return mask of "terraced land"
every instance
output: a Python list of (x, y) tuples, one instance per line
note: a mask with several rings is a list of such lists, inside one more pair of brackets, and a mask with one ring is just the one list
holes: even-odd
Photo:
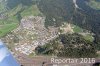
[(0, 37), (4, 36), (5, 35), (10, 32), (12, 32), (10, 31), (16, 28), (18, 24), (17, 23), (14, 23), (10, 24), (6, 24), (2, 26), (1, 24), (0, 31)]
[[(9, 10), (4, 13), (3, 14), (7, 17), (5, 17), (2, 19), (0, 19), (0, 37), (3, 37), (4, 36), (16, 28), (17, 28), (20, 22), (20, 21), (23, 17), (30, 16), (36, 16), (40, 15), (40, 12), (37, 6), (35, 5), (28, 6), (24, 6), (21, 4), (19, 4), (19, 5), (10, 10)], [(2, 10), (1, 7), (0, 9)]]

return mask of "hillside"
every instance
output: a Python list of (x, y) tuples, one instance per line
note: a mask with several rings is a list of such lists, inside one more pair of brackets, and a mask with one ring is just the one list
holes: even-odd
[(62, 25), (64, 21), (72, 20), (71, 19), (72, 15), (73, 17), (74, 7), (73, 0), (41, 0), (39, 3), (38, 7), (42, 13), (46, 16), (46, 18), (45, 22), (46, 20), (45, 25), (48, 26), (53, 26), (51, 25), (57, 26), (61, 26), (61, 23)]
[(100, 10), (100, 0), (90, 0), (88, 3), (89, 6), (94, 9), (99, 10)]
[[(15, 49), (19, 47), (20, 48), (16, 50), (18, 51), (21, 49), (20, 53), (23, 52), (24, 52), (23, 48), (24, 45), (24, 48), (29, 48), (25, 52), (27, 55), (30, 55), (30, 52), (34, 54), (36, 48), (36, 52), (37, 54), (50, 55), (54, 55), (62, 57), (61, 55), (62, 55), (65, 57), (97, 57), (97, 51), (100, 51), (100, 9), (99, 4), (100, 2), (95, 0), (5, 0), (1, 0), (0, 5), (0, 7), (3, 7), (0, 10), (0, 37), (3, 37), (5, 41), (10, 36), (14, 38), (12, 41), (12, 38), (8, 40), (9, 46), (11, 49), (10, 44), (15, 45)], [(36, 44), (35, 46), (37, 47), (33, 48), (34, 44)], [(67, 54), (72, 51), (73, 53)], [(73, 52), (74, 53), (76, 54), (74, 56)], [(84, 54), (87, 53), (87, 55)], [(61, 28), (62, 30), (59, 29)], [(61, 47), (58, 46), (60, 45)], [(43, 51), (40, 50), (42, 49)], [(61, 52), (58, 51), (60, 50)], [(16, 44), (17, 42), (17, 46)], [(66, 25), (67, 24), (69, 25)], [(40, 46), (41, 45), (43, 46)], [(82, 52), (83, 51), (85, 52)], [(64, 55), (63, 54), (64, 52)], [(28, 54), (27, 53), (28, 52)]]
[(88, 57), (86, 58), (90, 57), (88, 58), (97, 57), (96, 51), (94, 47), (94, 44), (84, 39), (81, 35), (77, 34), (73, 33), (75, 34), (63, 34), (61, 35), (57, 38), (55, 40), (51, 41), (45, 45), (44, 46), (40, 46), (36, 48), (36, 52), (37, 54), (46, 55), (51, 55), (54, 56), (52, 55), (60, 57), (75, 58), (83, 58)]
[[(43, 46), (40, 46), (36, 48), (36, 53), (41, 55), (42, 54), (42, 55), (56, 55), (56, 56), (60, 56), (60, 57), (97, 57), (97, 51), (99, 51), (100, 50), (100, 10), (99, 10), (99, 1), (96, 1), (96, 0), (76, 0), (76, 2), (73, 3), (73, 0), (42, 0), (39, 3), (38, 7), (41, 12), (46, 16), (46, 19), (45, 20), (46, 22), (45, 22), (45, 25), (47, 28), (48, 26), (56, 26), (56, 27), (61, 27), (61, 25), (65, 24), (65, 23), (71, 23), (71, 24), (74, 24), (76, 26), (73, 30), (75, 31), (75, 33), (78, 33), (78, 35), (77, 34), (72, 34), (70, 35), (69, 34), (67, 35), (66, 34), (65, 35), (63, 34), (63, 37), (62, 38), (60, 38), (59, 37), (54, 40)], [(84, 34), (84, 29), (86, 32), (90, 32), (90, 35), (85, 36), (85, 40), (84, 37), (82, 35), (80, 35), (80, 33), (77, 32), (82, 32), (83, 31), (83, 33), (81, 33), (81, 34)], [(89, 38), (91, 40), (89, 37), (91, 37), (91, 34), (94, 34), (92, 35), (92, 42), (88, 41), (87, 38)], [(87, 44), (90, 44), (89, 46), (92, 46), (90, 47), (88, 49), (85, 47), (88, 46)], [(78, 44), (79, 43), (80, 48), (79, 47), (77, 48), (78, 45), (75, 44)], [(78, 36), (78, 38), (74, 38), (74, 36), (76, 37), (76, 36)], [(75, 41), (76, 43), (73, 42), (74, 40), (73, 39), (75, 39)], [(77, 9), (75, 5), (77, 5)], [(65, 42), (65, 44), (62, 41), (64, 41)], [(64, 48), (61, 50), (62, 47)], [(85, 51), (82, 53), (83, 50)], [(62, 28), (65, 29), (65, 27)], [(76, 41), (78, 39), (79, 41)], [(81, 45), (81, 44), (84, 44), (84, 45)], [(93, 50), (93, 51), (90, 51), (90, 50)], [(73, 53), (70, 53), (70, 52), (73, 52)], [(61, 5), (59, 6), (59, 4)], [(75, 45), (73, 45), (74, 43)], [(67, 46), (69, 46), (68, 48)], [(60, 53), (59, 51), (61, 51)], [(91, 52), (90, 54), (89, 52)], [(92, 55), (91, 53), (93, 53)], [(85, 53), (86, 55), (84, 55)], [(67, 31), (67, 29), (66, 30)], [(95, 37), (93, 38), (93, 37)], [(81, 41), (81, 40), (83, 40)], [(59, 46), (59, 45), (61, 45)], [(72, 47), (70, 48), (70, 47)], [(97, 6), (98, 6), (98, 7)], [(72, 42), (71, 42), (72, 41)], [(82, 43), (83, 42), (83, 43)], [(89, 42), (89, 43), (88, 43)], [(74, 46), (74, 47), (73, 46)], [(70, 53), (70, 54), (69, 53)], [(89, 54), (88, 53), (89, 53)], [(75, 55), (76, 54), (76, 55)]]
[[(23, 1), (25, 0), (1, 0), (0, 5), (1, 9), (0, 7), (0, 37), (2, 37), (6, 35), (6, 34), (11, 32), (11, 31), (17, 27), (18, 27), (19, 24), (21, 19), (26, 16), (32, 16), (33, 15), (34, 16), (41, 15), (40, 11), (38, 9), (36, 3), (38, 2), (34, 0)], [(5, 29), (8, 28), (10, 29)]]

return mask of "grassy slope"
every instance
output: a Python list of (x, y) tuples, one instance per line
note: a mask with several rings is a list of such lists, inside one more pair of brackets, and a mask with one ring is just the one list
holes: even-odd
[(5, 2), (0, 2), (0, 13), (6, 11), (5, 4)]
[(10, 10), (5, 13), (8, 17), (10, 17), (14, 16), (17, 12), (21, 11), (22, 7), (22, 4), (20, 4), (14, 8), (11, 10)]
[(0, 29), (0, 37), (4, 36), (5, 35), (11, 31), (12, 30), (16, 28), (17, 27), (17, 23), (11, 23), (13, 24), (9, 24), (3, 25)]
[(91, 41), (91, 43), (94, 39), (92, 35), (90, 34), (86, 34), (88, 35), (84, 36), (85, 39)]
[[(78, 27), (80, 26), (73, 25), (74, 28), (73, 29), (74, 32), (77, 33), (84, 33), (82, 28)], [(83, 35), (84, 39), (88, 40), (92, 42), (94, 39), (92, 35), (90, 34), (85, 34), (87, 35)]]
[(96, 2), (95, 0), (89, 0), (91, 1), (87, 4), (92, 8), (98, 10), (100, 10), (100, 2)]
[(31, 16), (32, 15), (36, 16), (40, 15), (40, 12), (36, 5), (33, 5), (23, 11), (21, 14), (22, 17), (27, 16)]
[(19, 22), (16, 16), (13, 16), (20, 10), (19, 7), (15, 7), (15, 8), (11, 10), (6, 12), (7, 13), (3, 13), (5, 14), (9, 17), (5, 19), (0, 19), (0, 27), (1, 25), (0, 30), (0, 37), (2, 37), (6, 35), (6, 34), (10, 32), (18, 26)]
[(75, 25), (73, 26), (74, 28), (73, 27), (74, 32), (79, 33), (79, 32), (83, 32), (83, 29)]
[(0, 37), (4, 36), (8, 33), (10, 32), (18, 26), (19, 22), (16, 17), (17, 16), (13, 16), (11, 17), (7, 18), (9, 19), (1, 19), (0, 22), (0, 27), (1, 25), (0, 30)]
[[(13, 9), (8, 11), (5, 13), (8, 17), (8, 19), (0, 19), (0, 37), (4, 36), (11, 31), (17, 27), (19, 22), (17, 17), (14, 15), (17, 13), (20, 11), (21, 11), (22, 7), (23, 9), (22, 4), (20, 4), (14, 8)], [(36, 5), (31, 5), (33, 6), (27, 7), (23, 10), (25, 11), (22, 11), (20, 14), (22, 17), (29, 16), (33, 15), (34, 16), (40, 15), (40, 11), (38, 9)], [(1, 8), (1, 10), (2, 10), (2, 9)]]

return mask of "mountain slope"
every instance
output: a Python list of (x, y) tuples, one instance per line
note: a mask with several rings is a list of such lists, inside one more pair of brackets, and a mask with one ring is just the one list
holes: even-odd
[[(77, 8), (76, 9), (75, 4), (73, 0), (42, 0), (40, 1), (38, 6), (41, 12), (46, 16), (45, 25), (48, 26), (48, 25), (51, 26), (51, 25), (55, 26), (59, 26), (63, 24), (65, 22), (72, 23), (78, 26), (91, 32), (92, 33), (94, 33), (96, 37), (95, 38), (96, 44), (98, 44), (97, 40), (98, 42), (99, 40), (99, 44), (100, 43), (99, 39), (100, 41), (100, 10), (98, 10), (92, 7), (92, 6), (96, 4), (90, 5), (86, 4), (91, 2), (91, 0), (76, 0), (76, 3), (79, 8)], [(97, 3), (99, 3), (99, 1), (94, 1)]]
[(46, 16), (46, 21), (45, 19), (46, 23), (45, 22), (46, 26), (53, 25), (55, 24), (55, 26), (60, 26), (64, 20), (65, 21), (70, 20), (73, 14), (74, 9), (74, 5), (73, 0), (41, 0), (39, 3), (38, 7), (42, 13)]
[[(36, 5), (37, 3), (37, 1), (35, 0), (1, 0), (0, 3), (0, 7), (2, 7), (0, 10), (0, 37), (2, 37), (9, 33), (10, 32), (18, 26), (21, 19), (26, 16), (34, 16), (41, 15), (41, 14)], [(6, 29), (6, 30), (3, 29), (9, 27), (9, 30)], [(10, 26), (13, 25), (15, 26)]]

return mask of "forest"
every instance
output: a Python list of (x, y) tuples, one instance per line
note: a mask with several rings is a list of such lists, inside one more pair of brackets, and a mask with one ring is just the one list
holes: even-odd
[(57, 26), (61, 26), (61, 25), (64, 21), (68, 21), (72, 19), (71, 18), (73, 15), (74, 11), (74, 7), (73, 0), (42, 0), (40, 1), (39, 2), (38, 7), (41, 12), (46, 16), (46, 18), (45, 22), (46, 20), (45, 25), (48, 26), (53, 26), (51, 25)]
[(84, 39), (81, 35), (75, 33), (73, 34), (63, 34), (59, 36), (59, 37), (52, 41), (51, 41), (48, 43), (46, 45), (37, 47), (35, 51), (36, 51), (37, 54), (44, 55), (51, 55), (60, 57), (73, 58), (86, 58), (87, 57), (88, 58), (97, 57), (96, 48), (94, 46), (96, 45), (92, 42), (88, 41)]
[[(59, 47), (58, 46), (54, 46), (53, 45), (59, 44), (60, 43), (55, 43), (56, 41), (56, 39), (52, 42), (49, 44), (46, 45), (48, 46), (43, 46), (42, 48), (40, 47), (35, 50), (38, 51), (42, 54), (51, 54), (51, 55), (53, 54), (58, 56), (75, 57), (96, 57), (96, 52), (100, 50), (100, 10), (97, 10), (92, 8), (88, 5), (85, 3), (90, 1), (88, 0), (77, 0), (77, 3), (80, 8), (81, 9), (76, 9), (72, 0), (41, 0), (38, 5), (39, 10), (43, 13), (46, 17), (45, 23), (46, 27), (49, 26), (54, 25), (52, 26), (57, 26), (57, 27), (62, 25), (64, 22), (71, 23), (78, 26), (91, 32), (92, 33), (94, 33), (94, 40), (91, 44), (89, 41), (87, 41), (80, 36), (82, 35), (78, 35), (78, 37), (75, 36), (77, 36), (76, 34), (72, 35), (64, 35), (63, 37), (63, 34), (61, 39), (60, 37), (60, 40), (63, 39), (63, 41), (61, 41), (64, 47), (64, 49), (60, 49), (59, 51)], [(65, 47), (70, 46), (72, 47), (76, 45), (72, 45), (75, 43), (71, 42), (73, 41), (77, 42), (75, 44), (79, 44), (77, 45), (76, 46), (76, 48), (67, 48)], [(80, 49), (77, 47), (78, 45), (81, 46), (79, 45), (83, 44)], [(49, 47), (51, 49), (46, 49)], [(85, 46), (89, 46), (88, 48)], [(53, 46), (54, 47), (51, 47), (51, 45)], [(55, 51), (52, 50), (56, 49), (55, 50)], [(59, 52), (60, 50), (62, 52)], [(78, 42), (77, 40), (78, 38)], [(57, 53), (58, 51), (58, 55)], [(72, 39), (73, 38), (75, 39)], [(39, 51), (40, 50), (42, 51)]]
[[(0, 24), (7, 28), (0, 29), (0, 37), (3, 36), (4, 36), (12, 30), (16, 28), (18, 25), (22, 17), (23, 18), (25, 16), (31, 16), (29, 15), (37, 16), (41, 16), (41, 12), (43, 17), (44, 16), (46, 18), (45, 21), (45, 25), (46, 27), (51, 26), (59, 27), (64, 23), (70, 23), (80, 27), (89, 31), (92, 33), (94, 33), (94, 41), (90, 42), (91, 41), (85, 40), (81, 35), (74, 33), (76, 34), (67, 34), (59, 35), (59, 37), (52, 41), (51, 41), (47, 44), (46, 45), (37, 47), (36, 50), (37, 54), (55, 55), (61, 57), (97, 57), (97, 51), (100, 51), (100, 10), (94, 9), (89, 6), (91, 5), (88, 5), (85, 3), (90, 1), (88, 0), (77, 0), (77, 5), (82, 9), (76, 8), (75, 7), (75, 3), (74, 5), (73, 0), (7, 0), (5, 1), (3, 0), (3, 4), (0, 9), (0, 17), (2, 14), (7, 17), (4, 18), (6, 19), (0, 19)], [(10, 29), (8, 30), (4, 30), (8, 28)], [(5, 10), (2, 10), (3, 9)]]

